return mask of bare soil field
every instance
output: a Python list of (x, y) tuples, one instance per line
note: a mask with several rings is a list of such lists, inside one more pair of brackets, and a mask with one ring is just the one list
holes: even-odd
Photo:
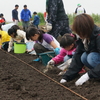
[(59, 82), (62, 77), (63, 76), (58, 76), (58, 73), (61, 71), (56, 68), (56, 67), (52, 70), (45, 74), (42, 73), (45, 66), (43, 66), (41, 62), (37, 62), (31, 61), (37, 57), (35, 56), (33, 56), (26, 53), (22, 54), (14, 54), (13, 52), (9, 53), (0, 50), (0, 59), (1, 57), (0, 66), (0, 100), (100, 100), (100, 80), (90, 80), (81, 86), (77, 87), (75, 85), (75, 81), (80, 77), (78, 77), (74, 80), (67, 83), (63, 85), (60, 85)]

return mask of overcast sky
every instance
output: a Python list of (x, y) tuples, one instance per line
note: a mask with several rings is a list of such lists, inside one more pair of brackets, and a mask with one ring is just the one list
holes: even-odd
[[(0, 13), (3, 13), (5, 18), (6, 18), (7, 21), (11, 21), (12, 20), (12, 16), (11, 13), (12, 9), (14, 9), (15, 4), (18, 4), (19, 6), (18, 13), (19, 11), (19, 20), (20, 18), (20, 13), (23, 8), (24, 3), (25, 4), (28, 6), (28, 10), (29, 8), (32, 14), (34, 11), (41, 12), (45, 12), (45, 4), (46, 0), (2, 0), (1, 4), (0, 5)], [(94, 13), (97, 14), (97, 13), (100, 14), (100, 0), (63, 0), (64, 4), (64, 6), (66, 13), (72, 13), (70, 14), (74, 13), (75, 10), (77, 6), (77, 4), (81, 4), (83, 8), (84, 7), (85, 8), (87, 13), (90, 14)]]

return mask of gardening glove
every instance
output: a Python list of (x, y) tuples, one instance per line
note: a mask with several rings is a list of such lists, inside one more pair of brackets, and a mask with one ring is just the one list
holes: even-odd
[(10, 46), (8, 49), (8, 52), (10, 52), (12, 48)]
[(55, 48), (54, 51), (57, 56), (60, 52), (60, 48)]
[(82, 75), (75, 83), (76, 87), (77, 86), (81, 85), (90, 79), (88, 73), (86, 73)]
[(46, 68), (42, 71), (45, 73), (47, 72), (51, 69), (53, 69), (55, 62), (52, 60), (50, 60), (47, 64)]
[(46, 28), (48, 32), (52, 30), (52, 24), (47, 22), (46, 23)]
[(62, 83), (62, 84), (67, 82), (67, 80), (63, 79), (62, 80), (61, 78), (60, 83)]
[(54, 65), (56, 63), (52, 60), (51, 60), (46, 64), (50, 65)]

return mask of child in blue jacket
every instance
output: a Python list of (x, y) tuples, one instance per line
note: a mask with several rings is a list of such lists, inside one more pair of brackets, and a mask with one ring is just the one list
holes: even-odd
[(34, 12), (33, 14), (34, 16), (33, 25), (38, 28), (39, 22), (40, 24), (40, 19), (38, 15), (37, 16), (37, 12)]

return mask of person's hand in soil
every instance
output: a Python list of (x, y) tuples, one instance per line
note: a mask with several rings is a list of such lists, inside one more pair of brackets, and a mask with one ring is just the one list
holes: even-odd
[(50, 68), (51, 70), (54, 66), (55, 62), (52, 60), (50, 60), (47, 64), (46, 68), (42, 71), (45, 73), (49, 71)]
[(68, 80), (62, 79), (61, 78), (60, 83), (66, 83), (67, 81)]
[(88, 73), (86, 73), (80, 77), (75, 83), (76, 86), (82, 85), (84, 83), (89, 80), (89, 76)]
[(51, 59), (48, 63), (48, 65), (54, 65), (56, 63), (52, 60)]
[(8, 52), (10, 52), (12, 48), (9, 47), (8, 50)]

